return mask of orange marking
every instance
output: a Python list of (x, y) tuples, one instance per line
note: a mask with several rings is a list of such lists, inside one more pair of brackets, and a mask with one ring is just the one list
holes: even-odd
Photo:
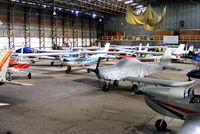
[(0, 71), (2, 71), (2, 68), (5, 63), (9, 58), (11, 56), (12, 50), (8, 50), (4, 57), (3, 58), (0, 62)]

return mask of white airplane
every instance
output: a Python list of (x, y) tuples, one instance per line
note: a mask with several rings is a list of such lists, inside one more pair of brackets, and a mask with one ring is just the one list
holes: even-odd
[[(18, 56), (25, 57), (33, 56), (40, 57), (47, 59), (55, 60), (57, 59), (61, 64), (61, 66), (65, 65), (67, 66), (66, 73), (72, 72), (71, 71), (71, 69), (72, 67), (81, 66), (85, 67), (88, 64), (98, 61), (99, 57), (106, 59), (115, 58), (116, 58), (116, 56), (110, 55), (107, 54), (109, 53), (114, 54), (118, 52), (108, 52), (110, 44), (108, 43), (107, 43), (104, 48), (103, 50), (95, 51), (88, 51), (68, 52), (64, 52), (46, 53), (39, 53), (23, 54), (19, 53)], [(90, 55), (92, 56), (85, 56), (87, 55), (91, 54)], [(76, 56), (77, 55), (79, 56)]]
[[(109, 91), (109, 87), (111, 86), (111, 81), (113, 81), (113, 83), (114, 87), (118, 85), (120, 80), (125, 80), (133, 82), (144, 83), (154, 84), (155, 85), (170, 86), (174, 87), (179, 86), (184, 86), (193, 84), (195, 81), (186, 82), (182, 82), (165, 80), (149, 78), (144, 78), (144, 77), (157, 72), (160, 72), (166, 69), (176, 70), (180, 70), (182, 69), (172, 66), (168, 65), (169, 61), (171, 57), (171, 49), (169, 48), (170, 49), (166, 49), (165, 53), (162, 58), (160, 64), (151, 64), (143, 63), (138, 60), (135, 58), (125, 58), (121, 60), (110, 66), (100, 67), (99, 68), (100, 60), (101, 59), (98, 60), (97, 65), (95, 69), (89, 68), (87, 68), (96, 73), (97, 78), (102, 79), (106, 82), (103, 86), (103, 91)], [(138, 85), (135, 84), (131, 87), (134, 92), (138, 91)]]
[(33, 84), (23, 83), (15, 82), (11, 82), (6, 80), (8, 67), (9, 62), (12, 52), (12, 50), (1, 50), (0, 53), (0, 60), (1, 58), (0, 65), (0, 85), (7, 84), (13, 84), (15, 85), (28, 86)]
[[(197, 93), (199, 85), (197, 86), (193, 85), (187, 88), (183, 87), (175, 87), (177, 88), (167, 87), (151, 88), (141, 89), (144, 94), (145, 101), (150, 108), (151, 108), (155, 111), (165, 116), (169, 116), (170, 117), (184, 120), (184, 123), (182, 127), (179, 131), (178, 134), (200, 134), (200, 95), (198, 94)], [(167, 124), (163, 117), (163, 119), (156, 120), (155, 127), (156, 127), (158, 131), (165, 131), (167, 127)]]

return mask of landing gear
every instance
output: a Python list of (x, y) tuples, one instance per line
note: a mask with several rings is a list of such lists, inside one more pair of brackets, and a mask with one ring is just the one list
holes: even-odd
[(108, 84), (105, 84), (102, 88), (104, 92), (108, 92), (110, 87)]
[(89, 69), (87, 69), (87, 72), (90, 73), (92, 71)]
[(51, 62), (51, 66), (55, 65), (54, 64), (54, 62)]
[(161, 119), (160, 119), (155, 122), (155, 126), (158, 131), (165, 131), (167, 127), (167, 124), (165, 120)]
[(64, 66), (62, 62), (60, 66), (61, 66), (61, 68)]
[(118, 87), (119, 83), (119, 81), (118, 80), (114, 80), (113, 85), (114, 87)]
[(6, 80), (11, 81), (12, 81), (13, 77), (12, 79), (12, 74), (9, 72), (7, 72), (6, 75)]
[(29, 80), (30, 79), (32, 78), (32, 74), (30, 73), (29, 72), (27, 76)]
[(132, 92), (135, 93), (138, 91), (138, 86), (135, 84), (133, 84), (132, 88)]
[(66, 74), (70, 73), (71, 71), (71, 66), (68, 66), (66, 70)]

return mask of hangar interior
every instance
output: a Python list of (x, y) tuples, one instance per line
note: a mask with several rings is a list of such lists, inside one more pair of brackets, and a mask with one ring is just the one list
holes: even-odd
[(200, 39), (200, 0), (195, 0), (0, 0), (0, 57), (0, 134), (98, 134), (176, 134), (199, 134), (199, 121), (200, 112), (199, 108), (200, 96), (199, 80), (200, 76), (200, 51), (199, 47)]

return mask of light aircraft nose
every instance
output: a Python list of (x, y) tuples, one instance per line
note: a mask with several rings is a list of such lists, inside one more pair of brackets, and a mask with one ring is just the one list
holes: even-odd
[(157, 99), (157, 97), (161, 98), (159, 97), (163, 98), (167, 98), (169, 93), (170, 88), (168, 87), (162, 87), (158, 88), (146, 88), (143, 90), (145, 95), (152, 96), (152, 97), (156, 97)]

